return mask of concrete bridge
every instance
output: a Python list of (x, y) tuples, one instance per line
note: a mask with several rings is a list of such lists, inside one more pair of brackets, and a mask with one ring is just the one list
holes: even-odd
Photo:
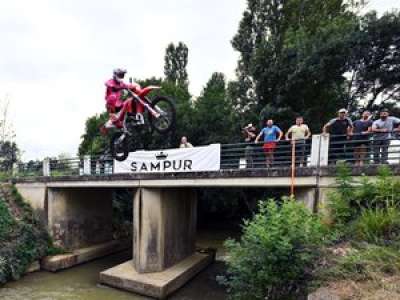
[[(44, 269), (55, 271), (75, 265), (118, 250), (127, 246), (126, 241), (114, 241), (112, 235), (112, 193), (116, 188), (129, 188), (133, 193), (133, 239), (132, 243), (133, 253), (132, 260), (100, 273), (100, 281), (108, 285), (157, 298), (164, 298), (177, 289), (213, 261), (214, 253), (196, 253), (197, 189), (205, 188), (232, 187), (273, 189), (290, 187), (292, 182), (292, 169), (287, 167), (265, 169), (226, 169), (210, 172), (141, 174), (115, 174), (21, 177), (14, 180), (17, 188), (21, 194), (33, 207), (53, 238), (56, 244), (72, 252), (71, 253), (46, 259), (41, 263)], [(328, 166), (328, 149), (321, 146), (322, 137), (313, 138), (313, 148), (318, 143), (318, 153), (312, 152), (309, 166), (295, 169), (295, 196), (298, 201), (303, 201), (309, 209), (315, 211), (325, 203), (327, 192), (335, 186), (336, 166)], [(355, 179), (363, 175), (373, 176), (377, 174), (378, 165), (370, 165), (366, 167), (354, 167), (352, 171)], [(400, 174), (400, 166), (396, 164), (391, 166), (395, 174)], [(44, 170), (49, 167), (45, 161)]]

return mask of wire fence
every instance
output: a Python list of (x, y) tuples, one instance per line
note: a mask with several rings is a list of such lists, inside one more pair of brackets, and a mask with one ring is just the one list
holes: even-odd
[[(311, 157), (320, 157), (320, 152), (326, 151), (327, 165), (334, 165), (340, 160), (356, 166), (361, 166), (377, 164), (400, 164), (400, 141), (396, 134), (389, 136), (382, 138), (382, 135), (367, 135), (350, 137), (345, 135), (331, 135), (327, 141), (328, 145), (318, 144), (314, 145), (311, 139), (307, 140), (281, 141), (274, 143), (248, 143), (226, 144), (221, 145), (220, 170), (264, 169), (273, 168), (275, 169), (295, 167), (325, 166), (319, 163), (312, 164)], [(14, 177), (66, 176), (95, 176), (110, 175), (114, 173), (114, 159), (109, 156), (94, 156), (88, 157), (61, 159), (51, 159), (41, 162), (18, 163), (13, 173)], [(312, 155), (315, 150), (318, 155)]]

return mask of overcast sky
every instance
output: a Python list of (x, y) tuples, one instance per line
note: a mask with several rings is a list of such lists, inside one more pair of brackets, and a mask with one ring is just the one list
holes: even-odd
[[(197, 96), (213, 71), (224, 72), (230, 80), (234, 77), (237, 55), (232, 49), (230, 41), (236, 32), (246, 0), (114, 0), (79, 1), (75, 0), (17, 0), (9, 1), (1, 0), (0, 5), (0, 100), (7, 95), (10, 100), (11, 117), (16, 133), (16, 140), (23, 153), (24, 160), (55, 156), (61, 153), (76, 155), (86, 119), (96, 113), (102, 112), (104, 108), (104, 83), (111, 75), (112, 69), (117, 66), (126, 67), (131, 77), (142, 78), (163, 75), (164, 51), (168, 43), (182, 41), (189, 46), (189, 75), (191, 92)], [(399, 0), (371, 0), (369, 7), (380, 12), (394, 8), (400, 8)]]

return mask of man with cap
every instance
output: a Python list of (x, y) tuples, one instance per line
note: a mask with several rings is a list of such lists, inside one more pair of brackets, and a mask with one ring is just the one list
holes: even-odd
[(253, 144), (256, 138), (257, 134), (255, 126), (254, 127), (252, 123), (250, 123), (242, 129), (242, 133), (243, 133), (245, 139), (244, 140), (247, 145), (246, 145), (245, 149), (246, 167), (251, 169), (254, 165), (254, 146)]
[(346, 141), (352, 136), (353, 126), (351, 119), (347, 117), (347, 110), (343, 108), (338, 111), (338, 117), (330, 120), (323, 128), (323, 134), (330, 134), (329, 157), (329, 162), (334, 163), (338, 160), (345, 159), (346, 157)]
[(374, 162), (377, 164), (388, 164), (388, 150), (390, 142), (392, 138), (392, 132), (399, 131), (400, 126), (400, 119), (398, 118), (389, 116), (389, 110), (385, 108), (380, 111), (380, 119), (373, 122), (372, 127), (372, 131), (374, 134), (373, 142), (374, 156)]

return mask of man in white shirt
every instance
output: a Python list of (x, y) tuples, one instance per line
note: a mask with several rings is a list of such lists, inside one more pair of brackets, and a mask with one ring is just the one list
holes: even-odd
[(306, 140), (311, 136), (311, 132), (308, 126), (309, 125), (304, 124), (304, 119), (300, 116), (296, 118), (296, 124), (290, 127), (285, 136), (286, 140), (288, 140), (295, 141), (296, 145), (296, 161), (299, 162), (300, 166), (305, 166), (306, 162), (305, 163), (306, 149)]

